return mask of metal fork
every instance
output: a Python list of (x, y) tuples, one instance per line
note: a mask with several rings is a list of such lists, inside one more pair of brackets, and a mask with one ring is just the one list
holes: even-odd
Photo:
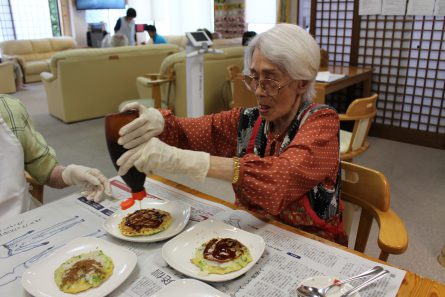
[(384, 276), (390, 272), (387, 270), (383, 270), (383, 271), (359, 285), (353, 288), (342, 295), (339, 297), (346, 297), (351, 295), (366, 287), (372, 283), (376, 281)]

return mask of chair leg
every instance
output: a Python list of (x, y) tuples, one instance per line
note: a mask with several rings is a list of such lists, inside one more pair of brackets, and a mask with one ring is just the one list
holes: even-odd
[(373, 218), (372, 216), (367, 213), (364, 209), (362, 209), (358, 228), (356, 240), (354, 248), (355, 250), (360, 252), (364, 252), (368, 239), (372, 224)]
[(380, 256), (379, 254), (379, 259), (385, 261), (387, 261), (389, 256), (389, 253), (384, 251), (381, 251)]
[(158, 84), (154, 84), (152, 88), (152, 97), (153, 97), (155, 101), (154, 106), (156, 108), (161, 108), (161, 96), (160, 85)]

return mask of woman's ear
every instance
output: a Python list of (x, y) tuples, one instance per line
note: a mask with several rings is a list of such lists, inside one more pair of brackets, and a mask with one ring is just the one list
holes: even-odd
[(298, 92), (299, 94), (303, 94), (306, 93), (307, 90), (309, 86), (309, 81), (305, 80), (299, 80), (298, 82), (297, 80)]

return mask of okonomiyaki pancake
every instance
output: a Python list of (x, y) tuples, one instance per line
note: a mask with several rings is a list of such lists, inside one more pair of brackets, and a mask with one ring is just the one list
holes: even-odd
[(119, 228), (122, 234), (126, 236), (137, 236), (152, 235), (160, 232), (168, 228), (171, 224), (173, 219), (170, 213), (165, 211), (152, 208), (154, 209), (141, 209), (129, 214), (125, 217), (124, 217), (119, 225)]
[(104, 254), (102, 250), (97, 250), (87, 253), (85, 253), (72, 257), (60, 265), (54, 272), (54, 278), (56, 283), (60, 290), (66, 293), (77, 293), (99, 286), (109, 278), (113, 274), (114, 265), (111, 258)]
[(199, 247), (197, 249), (195, 253), (195, 257), (191, 259), (192, 263), (199, 267), (201, 271), (213, 274), (225, 274), (242, 269), (245, 266), (253, 260), (247, 247), (237, 240), (229, 238), (214, 238), (209, 241), (204, 243)]

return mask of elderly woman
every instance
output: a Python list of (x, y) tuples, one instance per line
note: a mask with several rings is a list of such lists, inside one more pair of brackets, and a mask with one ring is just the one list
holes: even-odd
[(314, 83), (319, 67), (320, 51), (316, 41), (303, 29), (293, 24), (279, 24), (268, 31), (258, 35), (250, 42), (246, 58), (249, 66), (244, 83), (256, 94), (258, 106), (254, 108), (235, 108), (229, 111), (197, 118), (177, 118), (169, 111), (144, 108), (136, 103), (127, 105), (124, 109), (139, 109), (140, 117), (121, 129), (119, 143), (129, 150), (118, 161), (120, 175), (124, 174), (133, 166), (148, 174), (153, 170), (158, 169), (173, 173), (180, 173), (203, 180), (206, 176), (231, 181), (236, 195), (236, 203), (248, 209), (334, 241), (345, 244), (347, 240), (342, 226), (341, 217), (339, 158), (339, 119), (337, 113), (327, 106), (310, 103), (315, 93)]
[(116, 47), (126, 46), (130, 43), (129, 42), (126, 36), (122, 34), (118, 33), (115, 34), (111, 36), (109, 34), (105, 36), (103, 40), (102, 41), (102, 46), (103, 48)]

